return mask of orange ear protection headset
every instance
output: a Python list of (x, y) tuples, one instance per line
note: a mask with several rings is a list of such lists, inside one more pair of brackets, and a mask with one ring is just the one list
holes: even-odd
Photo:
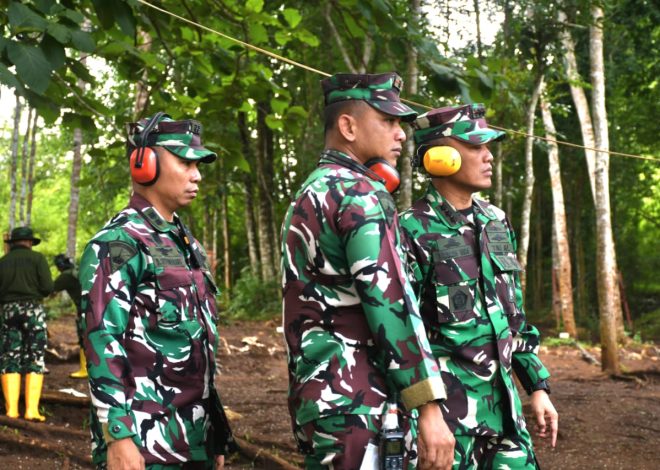
[(130, 164), (131, 176), (134, 181), (144, 186), (148, 186), (153, 184), (157, 181), (159, 174), (159, 167), (158, 156), (155, 150), (148, 146), (148, 139), (150, 134), (154, 129), (161, 118), (168, 115), (162, 112), (158, 112), (147, 122), (143, 130), (137, 136), (136, 140), (131, 142), (135, 146), (130, 155)]
[(380, 177), (384, 179), (386, 188), (390, 193), (394, 193), (398, 188), (400, 184), (400, 175), (397, 169), (383, 158), (379, 157), (368, 160), (365, 165), (365, 166), (370, 169)]
[(448, 146), (421, 145), (417, 148), (416, 155), (411, 160), (413, 168), (419, 168), (423, 167), (431, 176), (449, 176), (458, 172), (461, 166), (461, 155), (455, 148)]

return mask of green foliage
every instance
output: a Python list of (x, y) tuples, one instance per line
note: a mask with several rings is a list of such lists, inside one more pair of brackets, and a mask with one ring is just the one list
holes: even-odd
[(636, 335), (640, 336), (640, 340), (660, 342), (660, 308), (643, 314), (635, 323)]
[(245, 268), (241, 271), (241, 275), (233, 289), (230, 304), (226, 312), (231, 318), (244, 319), (261, 319), (272, 318), (280, 315), (281, 309), (281, 301), (279, 280), (274, 280), (266, 282), (262, 281), (259, 277), (252, 274), (249, 268)]

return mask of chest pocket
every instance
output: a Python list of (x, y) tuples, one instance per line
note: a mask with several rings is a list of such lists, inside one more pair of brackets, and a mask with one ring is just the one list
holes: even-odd
[(158, 322), (161, 326), (174, 325), (186, 320), (191, 320), (194, 316), (193, 312), (194, 308), (191, 303), (195, 301), (194, 294), (192, 287), (193, 281), (192, 272), (187, 268), (184, 258), (175, 247), (158, 247), (151, 251), (154, 264), (157, 270), (163, 269), (160, 273), (156, 274), (156, 295), (158, 318)]
[(433, 253), (433, 276), (432, 283), (434, 290), (435, 322), (444, 323), (469, 320), (475, 317), (474, 305), (476, 300), (478, 276), (479, 272), (477, 257), (473, 245), (466, 241), (462, 235), (437, 240), (436, 247)]
[(495, 286), (496, 292), (499, 302), (502, 306), (504, 313), (508, 318), (508, 322), (511, 329), (514, 333), (519, 331), (524, 319), (516, 299), (517, 281), (519, 274), (523, 270), (513, 250), (512, 244), (508, 242), (498, 242), (494, 243), (489, 243), (488, 247), (495, 274)]

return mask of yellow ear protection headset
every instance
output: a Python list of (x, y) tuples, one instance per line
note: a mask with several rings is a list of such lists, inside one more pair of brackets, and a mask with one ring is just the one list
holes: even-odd
[(385, 185), (388, 192), (393, 193), (399, 188), (400, 182), (400, 175), (397, 169), (391, 165), (388, 161), (380, 157), (379, 157), (368, 160), (365, 164), (366, 167), (370, 169), (385, 181)]
[(158, 112), (146, 123), (142, 131), (138, 134), (134, 141), (131, 137), (131, 131), (135, 132), (136, 126), (129, 130), (129, 142), (135, 147), (130, 154), (130, 167), (132, 180), (141, 185), (148, 186), (153, 184), (157, 181), (159, 174), (159, 167), (158, 156), (155, 150), (148, 145), (148, 139), (150, 134), (156, 127), (160, 119), (165, 116), (170, 117), (162, 112)]
[(458, 172), (461, 166), (461, 156), (457, 149), (449, 146), (436, 146), (424, 144), (417, 147), (416, 154), (411, 159), (412, 168), (419, 168), (423, 167), (431, 176), (449, 176)]

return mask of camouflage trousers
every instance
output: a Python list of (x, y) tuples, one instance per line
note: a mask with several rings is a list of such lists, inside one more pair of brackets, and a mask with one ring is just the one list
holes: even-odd
[(498, 469), (517, 470), (535, 470), (540, 469), (534, 453), (531, 438), (528, 432), (524, 430), (513, 436), (483, 436), (455, 435), (456, 441), (455, 445), (453, 470), (494, 470)]
[[(376, 441), (381, 427), (382, 415), (353, 415), (348, 414), (327, 417), (309, 422), (296, 430), (295, 436), (301, 450), (305, 455), (305, 469), (355, 470), (359, 469), (365, 454), (365, 450), (370, 440)], [(405, 434), (405, 445), (404, 468), (411, 470), (416, 468), (417, 456), (416, 435), (417, 437), (416, 418), (404, 418), (402, 424)]]
[[(145, 466), (145, 470), (215, 470), (215, 463), (213, 459), (208, 461), (200, 461), (188, 462), (180, 464), (169, 465), (153, 464), (148, 464)], [(97, 470), (106, 470), (108, 464), (105, 463), (97, 465)]]
[(6, 303), (2, 305), (2, 319), (0, 323), (0, 373), (43, 373), (45, 365), (44, 358), (47, 341), (47, 335), (44, 309), (39, 302), (27, 301)]

